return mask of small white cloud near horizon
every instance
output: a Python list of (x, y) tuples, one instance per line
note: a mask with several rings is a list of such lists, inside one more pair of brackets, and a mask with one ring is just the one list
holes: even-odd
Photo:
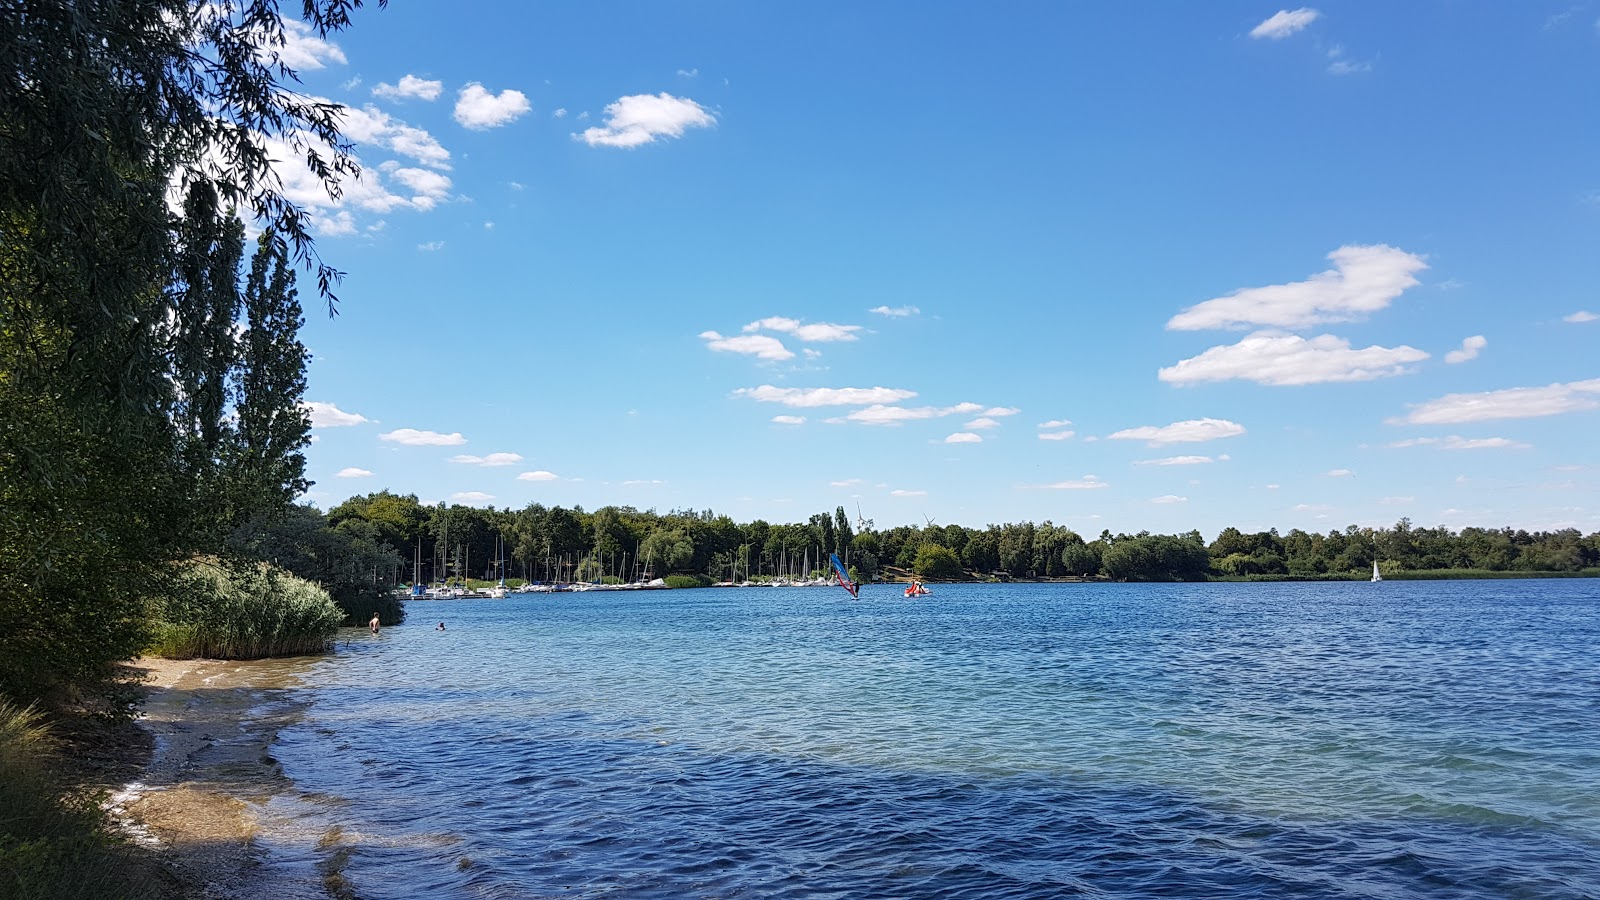
[(1594, 313), (1586, 310), (1581, 310), (1562, 317), (1564, 322), (1572, 324), (1578, 324), (1592, 322), (1600, 319), (1600, 315)]
[(521, 455), (511, 452), (496, 452), (483, 457), (472, 455), (458, 455), (450, 459), (452, 463), (477, 465), (485, 467), (496, 467), (513, 465), (524, 460)]
[(470, 504), (487, 502), (495, 499), (494, 495), (489, 494), (479, 491), (467, 491), (452, 494), (449, 499), (459, 503)]
[(789, 425), (800, 425), (806, 423), (806, 417), (802, 416), (784, 415), (773, 416), (771, 421), (778, 424)]
[(403, 428), (379, 435), (380, 440), (411, 446), (455, 446), (467, 443), (466, 439), (459, 432), (447, 434), (426, 430)]
[(761, 359), (772, 361), (781, 361), (791, 359), (796, 355), (780, 341), (768, 335), (751, 334), (727, 337), (709, 329), (698, 336), (707, 341), (708, 348), (716, 352), (730, 352), (745, 355), (751, 355)]
[(1153, 498), (1148, 502), (1155, 504), (1175, 504), (1188, 502), (1188, 498), (1183, 496), (1169, 495), (1171, 494)]
[(1448, 352), (1444, 358), (1447, 364), (1456, 364), (1475, 359), (1487, 345), (1486, 337), (1480, 335), (1465, 338), (1460, 349)]
[(1411, 406), (1407, 414), (1386, 419), (1386, 424), (1457, 424), (1505, 419), (1541, 417), (1595, 409), (1600, 405), (1600, 378), (1581, 381), (1553, 384), (1541, 387), (1521, 387), (1477, 393), (1452, 394)]
[(1250, 38), (1259, 39), (1280, 40), (1302, 31), (1316, 21), (1321, 15), (1320, 11), (1306, 6), (1295, 10), (1281, 10), (1257, 25), (1249, 32)]
[(973, 413), (983, 409), (981, 405), (969, 402), (964, 402), (948, 407), (933, 407), (929, 406), (912, 408), (880, 404), (875, 404), (850, 412), (843, 419), (865, 425), (886, 426), (896, 426), (905, 422)]
[(532, 107), (521, 91), (507, 89), (496, 95), (475, 81), (460, 90), (453, 117), (462, 126), (471, 130), (485, 130), (505, 125), (527, 113)]
[(920, 497), (928, 495), (926, 490), (916, 490), (896, 489), (890, 491), (890, 495), (896, 497)]
[(418, 99), (431, 102), (437, 99), (442, 92), (444, 82), (427, 80), (408, 74), (401, 78), (397, 84), (380, 83), (371, 90), (374, 96), (395, 100)]
[(1245, 427), (1233, 421), (1209, 418), (1180, 421), (1166, 426), (1144, 426), (1118, 431), (1106, 436), (1113, 440), (1146, 440), (1149, 446), (1159, 446), (1174, 443), (1202, 442), (1235, 436), (1245, 433)]
[(1375, 345), (1364, 349), (1352, 349), (1347, 340), (1326, 334), (1309, 339), (1275, 330), (1263, 330), (1249, 335), (1236, 344), (1213, 347), (1196, 356), (1158, 370), (1158, 380), (1168, 383), (1182, 385), (1233, 380), (1242, 380), (1270, 386), (1295, 386), (1312, 384), (1363, 381), (1406, 374), (1415, 370), (1406, 365), (1429, 358), (1429, 353), (1407, 346), (1388, 348)]
[(371, 421), (362, 415), (341, 410), (333, 403), (317, 401), (302, 401), (301, 406), (308, 412), (311, 428), (347, 427), (367, 423)]
[(1324, 473), (1325, 477), (1335, 478), (1352, 477), (1355, 475), (1352, 470), (1341, 468), (1337, 468)]
[(624, 96), (604, 108), (606, 118), (603, 126), (589, 128), (572, 137), (594, 147), (634, 148), (653, 142), (662, 137), (680, 138), (687, 129), (710, 127), (716, 123), (716, 117), (695, 101), (662, 93), (655, 95), (644, 94)]
[(862, 406), (892, 403), (916, 397), (916, 392), (902, 389), (894, 389), (877, 386), (870, 388), (782, 388), (771, 385), (762, 385), (755, 388), (741, 388), (731, 392), (734, 397), (746, 397), (761, 402), (774, 402), (793, 408), (807, 408), (856, 405)]
[(1061, 430), (1063, 431), (1042, 432), (1037, 435), (1039, 440), (1052, 441), (1064, 441), (1070, 439), (1075, 435), (1075, 431), (1071, 430)]
[(335, 476), (341, 478), (360, 478), (373, 476), (374, 472), (356, 467), (348, 467), (339, 471)]
[(983, 442), (983, 438), (977, 434), (969, 432), (957, 432), (949, 435), (944, 439), (943, 443), (949, 444), (960, 443), (979, 443)]
[(540, 482), (557, 480), (558, 476), (551, 472), (544, 470), (538, 470), (520, 473), (515, 480), (523, 481)]
[(1418, 446), (1431, 446), (1447, 450), (1492, 449), (1529, 449), (1532, 445), (1502, 437), (1482, 438), (1467, 438), (1457, 435), (1452, 435), (1441, 438), (1430, 437), (1406, 439), (1388, 444), (1389, 448), (1404, 448)]
[(1332, 322), (1354, 321), (1388, 307), (1402, 292), (1420, 283), (1413, 274), (1428, 267), (1423, 257), (1386, 245), (1345, 245), (1327, 254), (1335, 266), (1304, 281), (1244, 289), (1196, 304), (1170, 319), (1165, 328), (1177, 331), (1260, 327), (1294, 329)]
[[(1208, 464), (1214, 462), (1212, 457), (1201, 455), (1185, 455), (1157, 459), (1139, 460), (1134, 461), (1132, 465), (1141, 466), (1170, 466)], [(1226, 458), (1225, 454), (1222, 458)]]
[(843, 480), (831, 481), (829, 486), (840, 488), (850, 487), (865, 484), (865, 480), (860, 478), (852, 478)]
[(1081, 479), (1036, 485), (1037, 489), (1054, 490), (1082, 490), (1106, 488), (1110, 486), (1096, 475), (1084, 475)]
[(868, 309), (869, 312), (891, 318), (900, 317), (908, 317), (920, 314), (921, 310), (917, 307), (913, 305), (907, 305), (896, 307), (891, 307), (884, 305)]

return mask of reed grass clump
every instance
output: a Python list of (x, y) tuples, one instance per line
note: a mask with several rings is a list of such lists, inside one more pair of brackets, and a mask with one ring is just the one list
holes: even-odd
[(174, 658), (250, 659), (323, 653), (346, 615), (323, 589), (308, 581), (265, 565), (231, 565), (213, 560), (195, 560), (180, 574), (173, 592), (158, 605), (155, 626), (156, 637), (148, 652), (152, 655)]

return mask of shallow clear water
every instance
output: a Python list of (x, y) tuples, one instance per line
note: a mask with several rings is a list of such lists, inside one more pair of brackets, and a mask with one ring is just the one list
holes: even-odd
[(858, 602), (836, 589), (768, 589), (585, 593), (410, 604), (408, 626), (342, 635), (340, 652), (310, 665), (296, 694), (309, 708), (274, 750), (298, 792), (271, 805), (262, 838), (277, 853), (337, 874), (361, 898), (458, 897), (1137, 897), (1600, 897), (1600, 581), (1554, 580), (1297, 584), (936, 586), (934, 596), (912, 602), (890, 587), (867, 586)]

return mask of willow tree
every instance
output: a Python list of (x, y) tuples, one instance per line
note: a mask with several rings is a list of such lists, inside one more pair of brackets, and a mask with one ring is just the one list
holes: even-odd
[[(337, 196), (339, 179), (356, 173), (349, 146), (339, 135), (339, 107), (296, 93), (296, 75), (281, 59), (291, 28), (274, 0), (74, 0), (10, 0), (0, 4), (0, 694), (29, 699), (95, 680), (141, 647), (144, 602), (160, 589), (170, 562), (192, 551), (198, 542), (183, 459), (182, 405), (216, 402), (214, 384), (205, 397), (182, 384), (164, 337), (178, 313), (179, 295), (169, 290), (182, 245), (179, 233), (202, 234), (234, 208), (279, 235), (293, 261), (313, 272), (331, 313), (338, 274), (317, 256), (307, 218), (272, 175), (272, 147), (286, 147)], [(298, 13), (323, 38), (347, 26), (361, 0), (303, 0)], [(175, 214), (172, 196), (197, 198)]]

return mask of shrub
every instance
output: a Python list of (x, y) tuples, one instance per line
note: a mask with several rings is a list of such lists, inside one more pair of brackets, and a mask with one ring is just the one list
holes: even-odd
[(345, 614), (319, 586), (265, 565), (231, 566), (212, 560), (195, 560), (180, 574), (173, 594), (158, 604), (155, 627), (157, 635), (149, 653), (178, 659), (194, 657), (244, 659), (323, 653)]
[(711, 581), (703, 576), (691, 575), (669, 575), (664, 578), (665, 584), (670, 588), (697, 588), (710, 586)]

